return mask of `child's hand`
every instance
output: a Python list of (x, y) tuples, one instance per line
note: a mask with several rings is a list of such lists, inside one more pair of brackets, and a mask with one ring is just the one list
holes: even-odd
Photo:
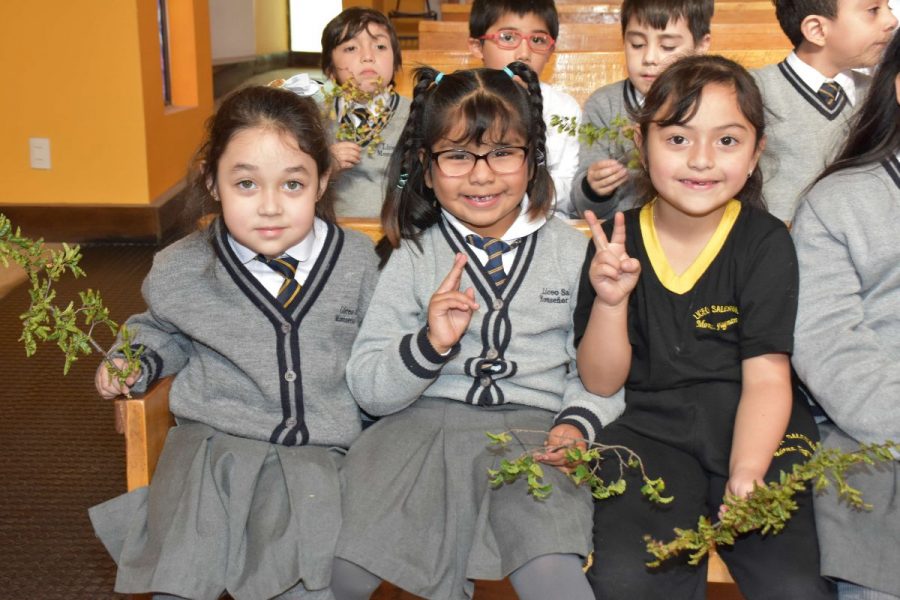
[[(114, 376), (109, 372), (107, 363), (104, 361), (99, 365), (95, 375), (95, 387), (103, 399), (111, 399), (118, 396), (128, 394), (140, 375), (140, 369), (137, 369), (126, 378), (124, 385)], [(127, 361), (122, 358), (113, 358), (111, 360), (117, 369), (122, 369), (127, 365)]]
[(429, 302), (428, 311), (428, 339), (434, 349), (441, 354), (448, 352), (460, 339), (468, 327), (473, 311), (478, 310), (479, 306), (475, 300), (474, 291), (471, 287), (464, 292), (459, 291), (462, 275), (467, 259), (465, 254), (457, 253), (454, 264), (445, 280), (441, 283)]
[[(754, 486), (764, 486), (765, 484), (762, 477), (748, 471), (735, 471), (730, 476), (725, 488), (725, 497), (745, 498), (754, 490)], [(724, 503), (720, 506), (718, 514), (720, 520), (728, 510)]]
[(575, 426), (568, 424), (561, 424), (555, 426), (551, 429), (545, 442), (545, 451), (534, 455), (535, 460), (558, 468), (565, 473), (569, 473), (577, 465), (567, 462), (565, 455), (568, 448), (573, 446), (586, 451), (587, 445), (580, 430)]
[(607, 159), (594, 162), (589, 168), (586, 175), (587, 182), (590, 188), (597, 194), (601, 196), (608, 196), (627, 180), (629, 174), (627, 168), (615, 159)]
[(612, 236), (608, 239), (595, 215), (590, 211), (585, 211), (585, 218), (591, 230), (596, 251), (589, 268), (589, 277), (598, 301), (610, 307), (617, 306), (627, 299), (637, 282), (641, 269), (639, 261), (628, 256), (625, 245), (626, 239), (624, 216), (620, 211), (615, 214)]
[(330, 147), (330, 151), (336, 163), (339, 170), (345, 170), (351, 168), (360, 162), (361, 158), (361, 147), (356, 143), (348, 141), (335, 142)]

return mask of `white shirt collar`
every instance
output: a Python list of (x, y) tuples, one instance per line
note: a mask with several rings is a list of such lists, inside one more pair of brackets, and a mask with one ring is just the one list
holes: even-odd
[[(803, 61), (792, 51), (788, 56), (786, 60), (787, 64), (795, 71), (798, 76), (808, 87), (814, 91), (818, 91), (822, 84), (829, 80), (816, 69)], [(844, 71), (836, 75), (833, 80), (841, 86), (851, 105), (855, 105), (856, 99), (856, 88), (855, 81), (852, 76), (851, 71)]]
[[(286, 254), (302, 263), (308, 260), (312, 254), (318, 236), (323, 234), (327, 225), (316, 217), (313, 226), (307, 236), (297, 244), (287, 249)], [(246, 265), (255, 259), (258, 254), (235, 240), (233, 236), (229, 232), (227, 236), (229, 243), (237, 256), (242, 265)]]
[[(520, 238), (525, 237), (536, 231), (546, 223), (547, 219), (545, 215), (539, 215), (533, 218), (528, 215), (529, 201), (527, 193), (522, 200), (520, 212), (516, 219), (506, 232), (501, 236), (501, 240), (508, 243)], [(442, 208), (442, 213), (449, 223), (460, 233), (463, 238), (470, 234), (476, 234), (449, 212)]]

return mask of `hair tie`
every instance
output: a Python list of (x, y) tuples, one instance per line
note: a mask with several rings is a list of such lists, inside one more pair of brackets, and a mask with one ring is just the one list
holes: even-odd
[(514, 78), (515, 77), (515, 73), (507, 66), (502, 69), (510, 78)]
[(439, 72), (436, 76), (434, 80), (434, 85), (438, 85), (444, 77), (444, 73), (443, 72)]
[(398, 181), (396, 185), (396, 189), (400, 190), (404, 189), (405, 186), (409, 178), (409, 174), (405, 171), (400, 174)]

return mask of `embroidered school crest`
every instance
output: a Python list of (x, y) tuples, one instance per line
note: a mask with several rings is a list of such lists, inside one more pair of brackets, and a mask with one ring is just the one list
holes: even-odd
[(736, 305), (720, 305), (715, 304), (697, 309), (692, 315), (695, 321), (695, 328), (713, 331), (725, 331), (739, 323), (739, 311)]

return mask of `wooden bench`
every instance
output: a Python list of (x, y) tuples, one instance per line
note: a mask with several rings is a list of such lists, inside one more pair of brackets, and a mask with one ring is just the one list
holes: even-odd
[[(609, 8), (612, 3), (598, 4), (556, 4), (560, 22), (577, 23), (601, 23), (611, 20), (618, 21), (618, 11), (611, 12)], [(441, 18), (445, 21), (461, 21), (468, 22), (471, 9), (471, 4), (463, 4), (441, 3)]]
[[(789, 40), (780, 29), (767, 24), (753, 23), (720, 23), (712, 24), (711, 51), (750, 49), (783, 49), (790, 50), (792, 46)], [(602, 51), (621, 52), (623, 48), (621, 29), (618, 23), (561, 23), (556, 52)], [(418, 50), (468, 51), (468, 24), (460, 21), (433, 21), (423, 20), (418, 23)], [(406, 62), (407, 52), (403, 54)]]
[[(127, 488), (129, 491), (148, 485), (151, 480), (168, 431), (174, 424), (174, 420), (168, 408), (168, 396), (173, 377), (168, 377), (155, 382), (143, 396), (132, 398), (121, 397), (115, 400), (116, 428), (125, 438)], [(727, 585), (734, 583), (724, 563), (717, 554), (713, 553), (709, 557), (707, 582)], [(342, 225), (363, 232), (375, 242), (381, 237), (380, 221), (373, 219), (342, 220)], [(510, 600), (515, 597), (507, 581), (501, 582), (478, 582), (491, 598)], [(586, 235), (591, 235), (585, 221), (577, 220), (570, 223)], [(149, 597), (135, 595), (135, 599)], [(390, 596), (399, 600), (399, 595)]]
[[(774, 4), (767, 0), (740, 0), (728, 2), (716, 2), (712, 23), (747, 23), (751, 22), (768, 23), (777, 28), (779, 27), (775, 14)], [(578, 3), (556, 3), (560, 23), (607, 23), (611, 21), (618, 21), (618, 9), (621, 2), (606, 0), (602, 4)], [(445, 21), (457, 21), (468, 22), (472, 4), (457, 4), (445, 2), (441, 4), (441, 18)]]
[[(541, 75), (542, 80), (571, 95), (582, 106), (589, 95), (602, 86), (622, 80), (626, 77), (623, 52), (589, 52), (553, 53)], [(481, 67), (481, 62), (468, 52), (453, 52), (412, 50), (404, 52), (403, 68), (396, 78), (397, 90), (402, 96), (411, 97), (413, 87), (411, 71), (418, 66), (426, 65), (447, 73), (461, 69)], [(747, 68), (752, 69), (780, 62), (788, 53), (788, 49), (770, 49), (766, 50), (723, 50), (721, 54), (738, 62)]]

